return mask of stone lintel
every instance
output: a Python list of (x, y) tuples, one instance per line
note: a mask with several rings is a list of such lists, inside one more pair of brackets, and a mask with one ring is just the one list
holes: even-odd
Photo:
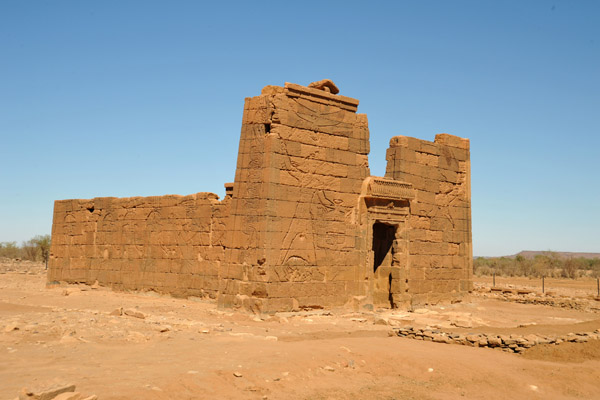
[(384, 199), (397, 200), (411, 200), (415, 198), (415, 193), (412, 184), (387, 178), (371, 176), (366, 178), (363, 184), (361, 194), (363, 197)]
[(289, 97), (302, 98), (328, 105), (332, 105), (356, 113), (359, 102), (359, 100), (344, 96), (330, 93), (323, 90), (311, 88), (287, 82), (285, 84), (284, 93)]

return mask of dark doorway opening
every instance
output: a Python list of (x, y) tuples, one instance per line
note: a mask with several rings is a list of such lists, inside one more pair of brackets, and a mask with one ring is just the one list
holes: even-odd
[[(395, 238), (396, 226), (378, 222), (373, 224), (373, 238), (372, 249), (374, 253), (374, 271), (376, 271), (379, 266), (381, 266), (384, 260), (388, 260), (391, 266), (392, 248), (393, 242)], [(385, 257), (389, 255), (389, 257)]]

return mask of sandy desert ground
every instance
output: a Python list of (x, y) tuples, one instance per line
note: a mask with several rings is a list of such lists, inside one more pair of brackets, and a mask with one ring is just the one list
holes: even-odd
[[(593, 298), (595, 281), (561, 281), (558, 296), (568, 296), (578, 307), (521, 304), (487, 291), (491, 277), (476, 280), (478, 289), (468, 301), (419, 309), (408, 312), (393, 310), (360, 313), (346, 310), (320, 310), (264, 316), (218, 309), (212, 300), (177, 299), (152, 293), (117, 293), (101, 287), (77, 286), (46, 288), (43, 265), (24, 262), (0, 262), (0, 400), (16, 398), (23, 387), (46, 387), (54, 383), (74, 383), (80, 393), (97, 395), (100, 400), (135, 399), (372, 399), (587, 399), (600, 398), (600, 340), (593, 339), (583, 343), (568, 342), (555, 345), (540, 344), (517, 354), (490, 348), (481, 348), (398, 337), (394, 331), (407, 326), (440, 329), (466, 335), (476, 333), (562, 335), (600, 329), (600, 302)], [(516, 280), (500, 282), (496, 286), (529, 287), (536, 291), (535, 284)]]

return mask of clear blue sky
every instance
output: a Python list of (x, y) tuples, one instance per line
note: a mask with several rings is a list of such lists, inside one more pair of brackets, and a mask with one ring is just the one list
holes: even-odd
[(473, 243), (475, 255), (508, 255), (523, 249), (600, 252), (600, 1), (322, 1), (280, 2), (118, 1), (1, 1), (0, 6), (0, 241), (24, 241), (35, 235), (50, 233), (54, 199), (174, 194), (211, 191), (223, 196), (223, 183), (233, 181), (244, 97), (256, 96), (265, 85), (289, 82), (304, 84), (325, 78), (333, 79), (344, 95), (360, 99), (359, 112), (368, 114), (371, 134), (370, 173), (383, 176), (389, 138), (400, 133), (432, 141), (436, 133), (446, 132), (471, 139)]

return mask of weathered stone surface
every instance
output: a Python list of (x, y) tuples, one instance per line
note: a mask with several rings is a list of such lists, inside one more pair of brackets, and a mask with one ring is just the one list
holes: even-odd
[[(412, 268), (421, 270), (428, 281), (412, 285), (412, 292), (426, 302), (431, 302), (446, 297), (448, 291), (454, 290), (458, 293), (471, 290), (472, 268), (470, 205), (470, 183), (469, 140), (446, 134), (438, 134), (433, 143), (404, 136), (398, 136), (391, 139), (387, 155), (386, 177), (411, 183), (415, 189), (416, 197), (411, 202), (411, 216), (408, 221), (411, 232), (408, 248)], [(443, 259), (447, 256), (455, 257), (452, 261)]]
[[(433, 142), (400, 136), (391, 139), (385, 177), (371, 177), (368, 162), (369, 132), (367, 115), (357, 113), (358, 100), (338, 94), (338, 88), (328, 79), (306, 85), (265, 86), (260, 96), (245, 99), (235, 179), (226, 185), (226, 197), (221, 201), (212, 193), (123, 198), (104, 197), (87, 200), (63, 200), (55, 202), (48, 281), (92, 284), (122, 290), (151, 290), (174, 295), (217, 298), (221, 307), (242, 307), (257, 313), (344, 306), (361, 312), (381, 307), (410, 309), (421, 304), (454, 301), (472, 289), (469, 140), (446, 134), (438, 134)], [(113, 314), (144, 318), (139, 311), (119, 309)], [(446, 337), (430, 336), (425, 337), (445, 341)]]

